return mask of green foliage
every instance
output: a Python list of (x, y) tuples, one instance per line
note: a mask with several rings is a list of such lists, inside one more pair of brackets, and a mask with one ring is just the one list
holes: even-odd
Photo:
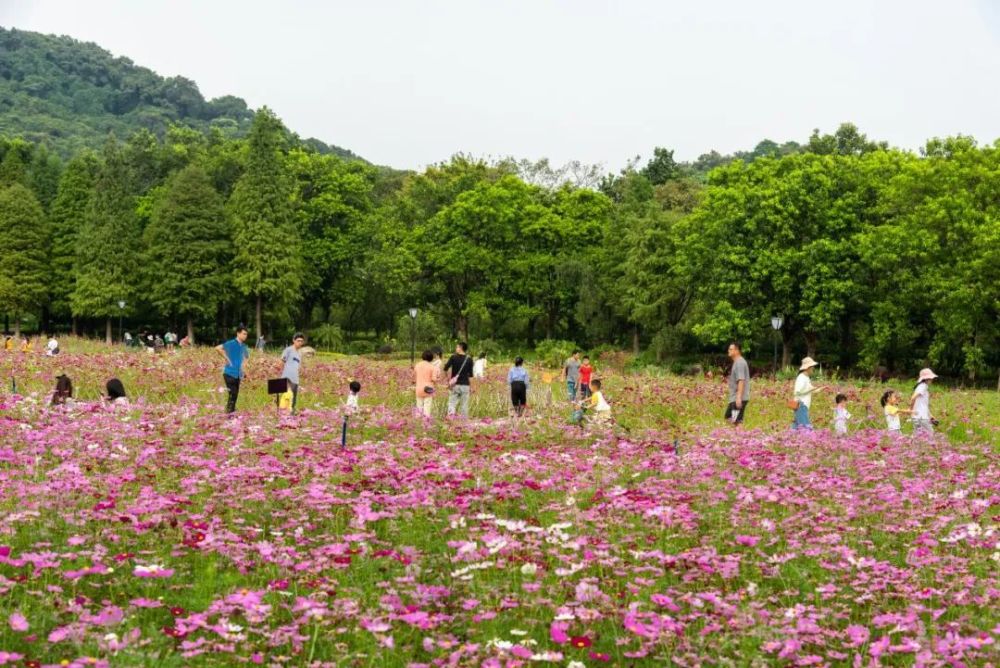
[[(255, 116), (249, 139), (247, 169), (237, 184), (230, 201), (233, 219), (234, 259), (234, 285), (242, 294), (256, 298), (258, 304), (266, 299), (279, 309), (286, 309), (298, 299), (302, 283), (303, 271), (299, 231), (295, 223), (293, 202), (294, 184), (285, 163), (283, 126), (278, 118), (265, 108)], [(261, 331), (259, 321), (254, 331)]]
[(135, 195), (131, 188), (132, 180), (121, 148), (113, 138), (107, 141), (84, 224), (80, 231), (76, 246), (76, 282), (71, 298), (73, 314), (95, 317), (110, 317), (119, 313), (117, 302), (123, 299), (132, 307), (139, 293), (140, 281), (140, 230), (135, 211)]
[(51, 289), (51, 309), (55, 315), (66, 316), (71, 314), (70, 299), (75, 287), (76, 279), (75, 263), (78, 233), (83, 225), (88, 211), (99, 161), (91, 152), (84, 152), (69, 162), (59, 182), (56, 197), (51, 206), (50, 217), (52, 228), (51, 263), (52, 276)]
[(539, 361), (545, 366), (551, 368), (561, 368), (566, 359), (571, 356), (573, 351), (579, 349), (578, 345), (572, 341), (548, 339), (539, 342), (535, 348), (535, 353)]
[(224, 205), (204, 170), (195, 164), (176, 173), (167, 184), (164, 192), (153, 211), (152, 219), (144, 234), (148, 292), (147, 297), (156, 308), (164, 314), (194, 317), (213, 315), (228, 286), (227, 270), (232, 254), (232, 249)]
[(48, 291), (50, 276), (46, 253), (49, 243), (49, 228), (42, 208), (32, 192), (24, 185), (16, 183), (0, 190), (0, 302), (8, 312), (20, 313), (44, 304)]
[(338, 350), (343, 346), (344, 340), (344, 335), (342, 330), (338, 325), (331, 323), (324, 323), (310, 330), (309, 339), (309, 343), (315, 347), (320, 347), (329, 350)]
[[(116, 58), (96, 45), (68, 38), (0, 27), (0, 128), (9, 133), (22, 135), (32, 142), (48, 142), (61, 156), (72, 156), (84, 148), (99, 148), (110, 131), (123, 138), (143, 129), (161, 137), (171, 125), (183, 125), (203, 133), (216, 129), (241, 137), (249, 131), (253, 115), (243, 99), (229, 95), (206, 101), (194, 82), (183, 77), (164, 78), (124, 57)], [(303, 143), (313, 151), (335, 154), (347, 159), (358, 159), (351, 151), (310, 138)]]

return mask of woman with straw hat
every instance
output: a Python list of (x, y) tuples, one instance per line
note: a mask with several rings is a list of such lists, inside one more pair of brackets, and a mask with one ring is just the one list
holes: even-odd
[(920, 371), (917, 384), (911, 397), (910, 403), (914, 433), (933, 434), (934, 419), (931, 414), (929, 406), (929, 384), (938, 376), (929, 368), (925, 368)]
[(793, 400), (796, 404), (793, 416), (793, 429), (812, 429), (809, 417), (809, 411), (811, 403), (811, 397), (814, 392), (821, 391), (828, 388), (813, 386), (810, 377), (814, 368), (819, 364), (810, 357), (805, 357), (800, 366), (800, 372), (795, 382), (793, 392)]

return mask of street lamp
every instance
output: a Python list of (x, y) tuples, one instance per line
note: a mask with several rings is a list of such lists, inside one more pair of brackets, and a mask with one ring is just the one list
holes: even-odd
[(775, 333), (774, 340), (774, 372), (776, 375), (777, 367), (777, 334), (783, 324), (783, 316), (775, 316), (771, 318), (771, 325)]
[(418, 308), (412, 307), (408, 310), (411, 321), (411, 368), (414, 364), (415, 360), (415, 322), (418, 312)]
[(122, 340), (123, 320), (123, 312), (126, 305), (126, 300), (119, 300), (117, 303), (120, 310), (119, 325), (119, 339)]

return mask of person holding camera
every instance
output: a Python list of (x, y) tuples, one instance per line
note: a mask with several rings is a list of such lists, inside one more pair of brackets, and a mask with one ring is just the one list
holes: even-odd
[(435, 386), (439, 378), (440, 372), (437, 366), (433, 363), (435, 356), (431, 350), (424, 350), (421, 356), (421, 361), (417, 362), (414, 368), (416, 408), (418, 414), (426, 418), (430, 418), (432, 409)]

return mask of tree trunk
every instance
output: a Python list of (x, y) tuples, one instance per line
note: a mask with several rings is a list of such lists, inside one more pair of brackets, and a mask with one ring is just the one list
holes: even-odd
[(640, 351), (640, 332), (639, 327), (636, 323), (633, 328), (633, 355), (639, 355)]
[(258, 338), (263, 335), (262, 316), (262, 301), (263, 303), (262, 295), (257, 295), (256, 299), (255, 318), (255, 332)]
[(78, 335), (78, 319), (76, 315), (71, 316), (71, 335), (75, 337)]
[(818, 336), (815, 332), (805, 331), (804, 335), (807, 347), (807, 356), (815, 359), (817, 347)]
[(468, 318), (464, 315), (459, 315), (456, 320), (455, 326), (457, 335), (460, 340), (464, 341), (468, 341)]
[(10, 331), (9, 322), (9, 315), (6, 311), (4, 314), (4, 332), (8, 332)]
[(106, 344), (110, 346), (113, 345), (112, 322), (112, 318), (108, 317), (106, 320)]
[(788, 329), (781, 329), (782, 343), (781, 369), (787, 368), (791, 362), (791, 340), (792, 336)]
[(14, 335), (15, 339), (19, 339), (21, 332), (21, 317), (20, 313), (15, 313), (14, 327), (15, 327), (14, 331)]
[(187, 321), (187, 337), (190, 345), (194, 345), (195, 341), (193, 319), (191, 316), (188, 316)]

